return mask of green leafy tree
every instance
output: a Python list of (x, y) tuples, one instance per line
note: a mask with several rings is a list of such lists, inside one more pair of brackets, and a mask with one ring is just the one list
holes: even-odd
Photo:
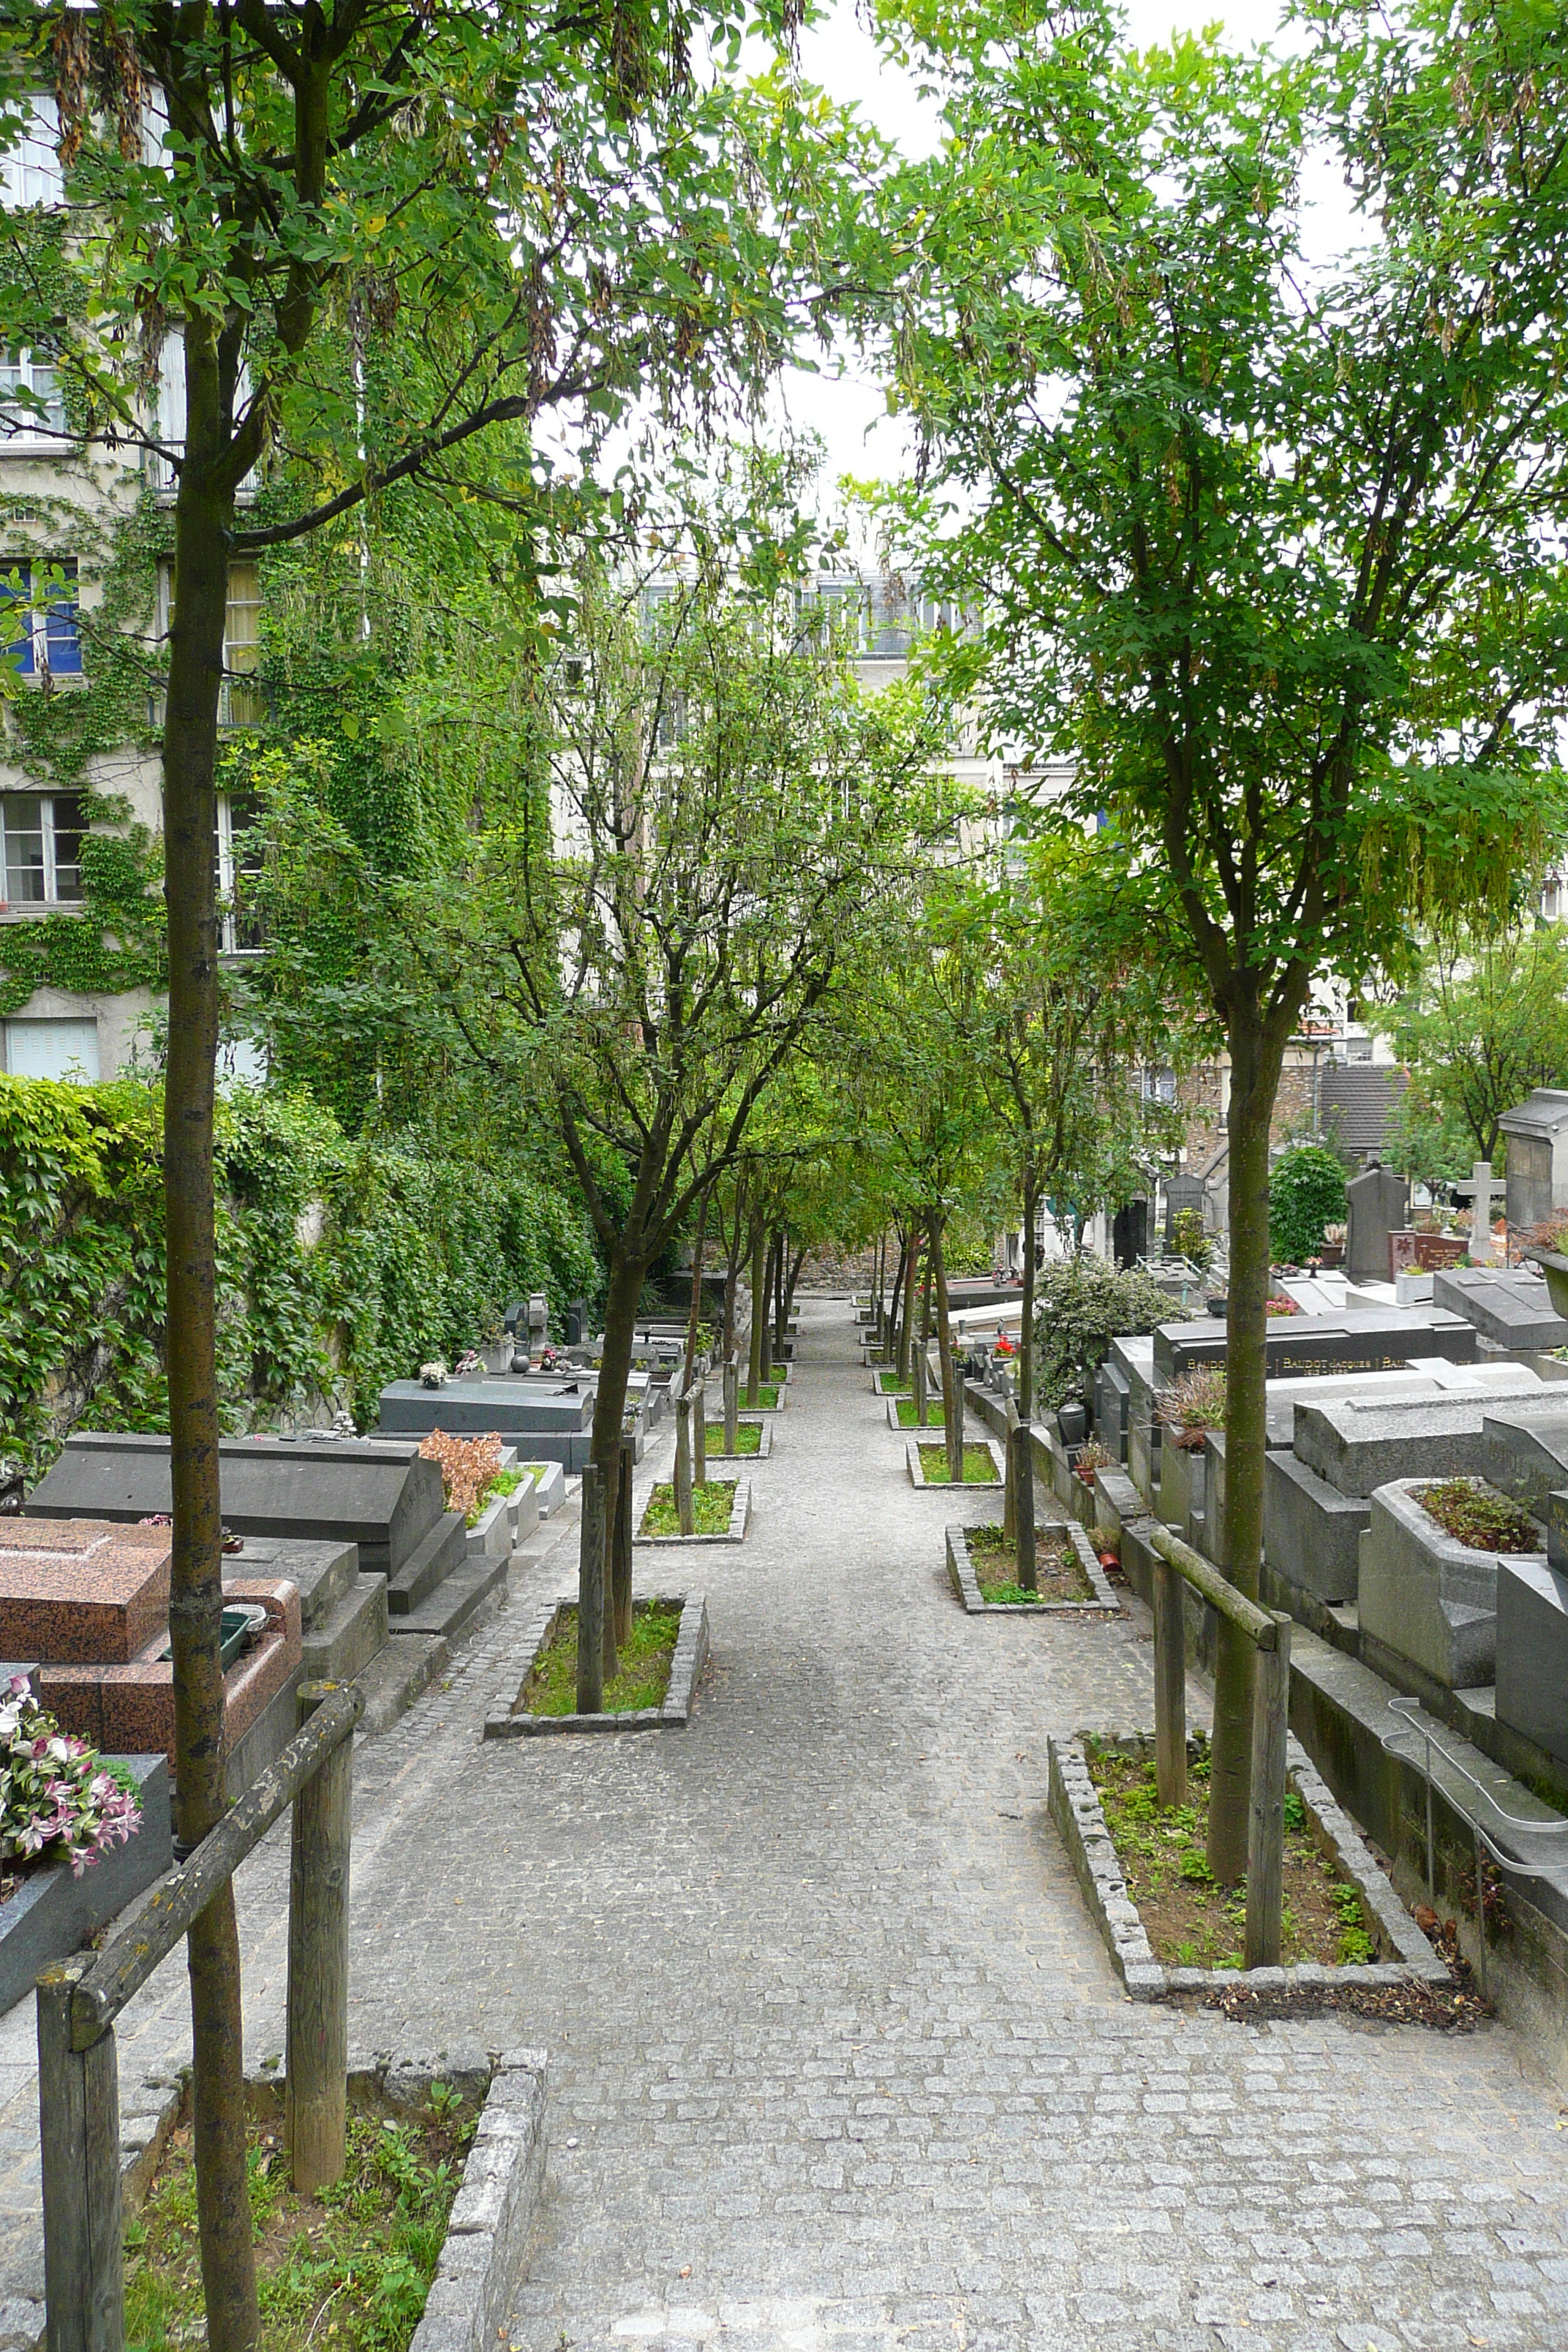
[(1321, 1251), (1328, 1223), (1344, 1222), (1346, 1211), (1346, 1178), (1344, 1165), (1336, 1153), (1324, 1146), (1308, 1144), (1287, 1150), (1275, 1162), (1269, 1175), (1268, 1203), (1270, 1242), (1275, 1257), (1282, 1262), (1300, 1264)]
[[(775, 76), (751, 96), (692, 62), (738, 45), (744, 22), (721, 1), (626, 0), (602, 10), (487, 7), (473, 0), (332, 0), (295, 7), (108, 0), (89, 10), (43, 1), (8, 10), (0, 36), (0, 142), (16, 142), (40, 82), (56, 87), (68, 208), (0, 218), (0, 287), (7, 344), (49, 354), (64, 386), (73, 434), (107, 434), (174, 474), (174, 584), (163, 740), (169, 1021), (165, 1118), (177, 1831), (195, 1845), (224, 1813), (214, 1106), (220, 988), (214, 855), (217, 725), (230, 560), (333, 527), (400, 481), (482, 495), (535, 520), (549, 501), (538, 431), (552, 416), (580, 428), (585, 457), (633, 402), (709, 415), (745, 395), (821, 299), (834, 198), (806, 201), (816, 159), (843, 142)], [(232, 1897), (225, 1889), (191, 1928), (195, 2124), (205, 2298), (213, 2352), (254, 2345), (260, 2331), (245, 2181), (239, 1961)], [(149, 422), (147, 393), (169, 335), (183, 353), (184, 432), (169, 444)], [(373, 366), (378, 341), (395, 319), (426, 363), (386, 381)], [(503, 466), (483, 436), (511, 424), (525, 429)], [(794, 30), (785, 0), (762, 11), (765, 34)], [(242, 492), (259, 474), (268, 495), (248, 509)]]
[[(1433, 943), (1397, 1003), (1374, 1022), (1390, 1038), (1440, 1132), (1468, 1144), (1470, 1160), (1500, 1158), (1501, 1118), (1538, 1087), (1560, 1087), (1568, 1081), (1568, 933), (1556, 924), (1524, 923), (1492, 933)], [(1451, 1150), (1438, 1160), (1452, 1162)]]
[(1086, 1255), (1049, 1264), (1041, 1271), (1036, 1323), (1037, 1394), (1041, 1404), (1055, 1410), (1073, 1398), (1090, 1400), (1096, 1372), (1115, 1337), (1147, 1333), (1172, 1316), (1172, 1296), (1138, 1270), (1118, 1271)]
[[(984, 688), (994, 738), (1073, 762), (1068, 814), (1110, 818), (1187, 951), (1227, 1044), (1230, 1063), (1226, 1573), (1255, 1595), (1262, 1534), (1269, 1127), (1283, 1058), (1318, 970), (1364, 971), (1396, 956), (1411, 914), (1500, 913), (1561, 822), (1556, 732), (1565, 704), (1560, 521), (1568, 443), (1568, 334), (1560, 293), (1568, 260), (1568, 57), (1548, 16), (1412, 5), (1373, 15), (1331, 0), (1311, 9), (1306, 55), (1231, 55), (1212, 37), (1132, 55), (1110, 11), (1091, 4), (900, 18), (942, 90), (947, 137), (936, 156), (891, 178), (882, 210), (889, 242), (913, 255), (891, 371), (926, 445), (925, 480), (895, 502), (911, 563), (984, 617), (954, 667)], [(1253, 1656), (1246, 1637), (1221, 1626), (1208, 1860), (1225, 1884), (1245, 1868)], [(1314, 268), (1300, 247), (1301, 190), (1308, 166), (1341, 168), (1375, 232), (1331, 272)]]
[[(689, 571), (663, 570), (652, 612), (637, 580), (618, 581), (585, 559), (571, 638), (539, 675), (530, 774), (477, 836), (468, 873), (405, 897), (401, 911), (426, 980), (418, 996), (435, 1034), (459, 1039), (476, 1066), (517, 1087), (557, 1127), (607, 1267), (605, 1343), (593, 1427), (592, 1461), (612, 1493), (637, 1312), (648, 1270), (746, 1150), (751, 1121), (791, 1060), (827, 1016), (843, 966), (904, 875), (932, 738), (913, 691), (863, 699), (849, 667), (795, 609), (793, 581), (735, 590), (723, 544), (693, 551)], [(590, 1713), (600, 1706), (601, 1551), (586, 1513), (582, 1555), (578, 1704)]]

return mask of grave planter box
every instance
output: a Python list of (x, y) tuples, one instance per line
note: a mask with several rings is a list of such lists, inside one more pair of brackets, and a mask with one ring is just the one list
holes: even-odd
[(482, 1737), (487, 1739), (506, 1739), (581, 1732), (630, 1732), (686, 1727), (690, 1718), (695, 1692), (709, 1654), (709, 1629), (704, 1593), (696, 1591), (681, 1595), (635, 1595), (635, 1600), (656, 1599), (665, 1607), (680, 1607), (680, 1620), (666, 1696), (660, 1706), (626, 1712), (542, 1717), (521, 1711), (521, 1694), (538, 1657), (552, 1637), (568, 1600), (559, 1599), (540, 1604), (526, 1631), (523, 1646), (524, 1665), (513, 1701), (492, 1707), (486, 1719)]
[(81, 1948), (82, 1944), (173, 1866), (167, 1758), (160, 1754), (117, 1757), (111, 1760), (129, 1766), (138, 1783), (142, 1811), (142, 1824), (126, 1843), (110, 1848), (78, 1878), (64, 1860), (26, 1874), (11, 1900), (0, 1908), (0, 2012), (30, 1994), (39, 1971)]
[[(1429, 1479), (1408, 1478), (1380, 1486), (1372, 1496), (1369, 1526), (1362, 1549), (1358, 1610), (1367, 1663), (1376, 1665), (1379, 1653), (1414, 1667), (1446, 1690), (1469, 1689), (1493, 1683), (1496, 1668), (1498, 1588), (1500, 1554), (1463, 1545), (1441, 1529), (1415, 1499)], [(1546, 1566), (1544, 1530), (1538, 1553), (1513, 1556), (1525, 1567)]]
[(649, 1496), (647, 1492), (634, 1501), (634, 1544), (638, 1546), (714, 1545), (740, 1543), (745, 1537), (751, 1505), (751, 1487), (749, 1480), (742, 1478), (733, 1481), (733, 1494), (729, 1526), (723, 1533), (685, 1535), (650, 1535), (641, 1531)]
[(511, 1549), (515, 1549), (537, 1529), (541, 1517), (541, 1509), (538, 1477), (531, 1465), (518, 1465), (525, 1471), (524, 1482), (509, 1497)]
[(949, 1579), (966, 1613), (1032, 1617), (1119, 1612), (1119, 1605), (1088, 1534), (1075, 1521), (1065, 1524), (1047, 1521), (1037, 1525), (1037, 1534), (1071, 1543), (1090, 1586), (1092, 1597), (1080, 1600), (1012, 1603), (988, 1601), (981, 1592), (964, 1527), (951, 1525), (944, 1530)]
[(523, 1465), (534, 1472), (534, 1491), (537, 1497), (538, 1517), (541, 1521), (548, 1519), (565, 1499), (565, 1469), (560, 1462), (531, 1460)]
[(756, 1413), (748, 1414), (743, 1412), (737, 1416), (740, 1427), (756, 1427), (759, 1433), (759, 1444), (757, 1452), (730, 1454), (723, 1449), (721, 1418), (720, 1422), (721, 1440), (717, 1444), (710, 1439), (707, 1444), (706, 1459), (709, 1464), (728, 1464), (762, 1461), (770, 1457), (773, 1448), (773, 1428), (770, 1421)]
[(492, 1496), (473, 1525), (466, 1529), (467, 1558), (474, 1559), (509, 1555), (512, 1548), (513, 1496), (504, 1494)]
[[(888, 1428), (894, 1433), (907, 1435), (914, 1433), (920, 1425), (912, 1423), (906, 1426), (900, 1419), (900, 1407), (905, 1403), (913, 1404), (912, 1397), (901, 1395), (889, 1395), (885, 1401)], [(933, 1397), (928, 1398), (928, 1412), (934, 1411), (938, 1418), (928, 1422), (925, 1431), (919, 1432), (922, 1437), (928, 1433), (939, 1439), (942, 1433), (940, 1389)]]
[[(1157, 1959), (1125, 1884), (1080, 1739), (1049, 1739), (1048, 1805), (1093, 1917), (1131, 1999), (1146, 2001), (1239, 1988), (1298, 1996), (1303, 2006), (1332, 2008), (1339, 1994), (1418, 1981), (1447, 1985), (1450, 1973), (1401, 1902), (1347, 1814), (1340, 1807), (1293, 1735), (1287, 1741), (1288, 1780), (1304, 1801), (1318, 1843), (1356, 1888), (1394, 1959), (1337, 1968), (1315, 1963), (1249, 1969), (1211, 1969), (1167, 1966)], [(1152, 1757), (1152, 1737), (1111, 1738), (1108, 1745)], [(1199, 1752), (1191, 1741), (1189, 1759)]]
[(1530, 1260), (1539, 1265), (1545, 1278), (1551, 1307), (1557, 1317), (1568, 1317), (1568, 1255), (1544, 1250), (1530, 1250), (1525, 1254)]
[(969, 1434), (966, 1429), (964, 1446), (984, 1445), (990, 1455), (995, 1469), (994, 1479), (987, 1481), (966, 1481), (956, 1489), (947, 1481), (928, 1481), (919, 1454), (921, 1444), (942, 1444), (942, 1433), (937, 1431), (922, 1436), (909, 1432), (906, 1451), (907, 1466), (911, 1484), (919, 1489), (944, 1493), (957, 1492), (976, 1494), (1001, 1491), (1005, 1485), (1005, 1463), (1001, 1445), (993, 1438)]

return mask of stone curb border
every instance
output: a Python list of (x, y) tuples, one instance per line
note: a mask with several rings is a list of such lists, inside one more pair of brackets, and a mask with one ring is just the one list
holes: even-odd
[(1059, 1614), (1097, 1616), (1106, 1612), (1120, 1613), (1120, 1602), (1110, 1587), (1088, 1534), (1075, 1522), (1064, 1524), (1047, 1519), (1037, 1524), (1037, 1533), (1059, 1536), (1070, 1542), (1092, 1589), (1092, 1599), (1016, 1603), (986, 1601), (980, 1590), (963, 1526), (950, 1525), (945, 1531), (947, 1568), (950, 1579), (966, 1613), (1038, 1618)]
[[(722, 1534), (700, 1534), (688, 1537), (679, 1534), (650, 1536), (640, 1531), (652, 1486), (634, 1500), (635, 1522), (634, 1545), (638, 1547), (705, 1546), (739, 1543), (743, 1540), (748, 1525), (752, 1496), (750, 1479), (741, 1478), (733, 1481), (734, 1492), (728, 1528)], [(758, 1457), (732, 1457), (738, 1460)]]
[(520, 2049), (500, 2055), (494, 2068), (424, 2313), (411, 2342), (410, 2352), (489, 2352), (511, 2333), (512, 2305), (524, 2272), (529, 2245), (542, 2197), (546, 2147), (545, 2105), (548, 2057), (543, 2050)]
[[(654, 1599), (680, 1607), (681, 1614), (666, 1696), (661, 1706), (618, 1713), (541, 1717), (513, 1711), (510, 1703), (493, 1705), (486, 1717), (482, 1736), (485, 1740), (552, 1736), (578, 1732), (629, 1732), (685, 1727), (689, 1721), (696, 1688), (708, 1657), (710, 1644), (705, 1594), (700, 1591), (681, 1595), (634, 1594), (635, 1601)], [(540, 1653), (553, 1633), (566, 1601), (559, 1598), (538, 1606), (529, 1622), (524, 1643), (526, 1659), (514, 1694), (519, 1696)]]
[[(928, 1422), (925, 1432), (921, 1432), (915, 1424), (907, 1426), (900, 1421), (898, 1410), (901, 1403), (913, 1402), (907, 1397), (890, 1396), (886, 1398), (888, 1426), (895, 1434), (905, 1436), (914, 1435), (923, 1443), (942, 1440), (944, 1425), (940, 1418), (933, 1422)], [(937, 1405), (940, 1417), (940, 1400), (932, 1400)]]
[(706, 1459), (709, 1464), (754, 1463), (769, 1458), (773, 1450), (773, 1427), (770, 1420), (765, 1419), (760, 1409), (752, 1414), (742, 1411), (738, 1417), (741, 1425), (759, 1427), (761, 1443), (756, 1453), (731, 1454), (710, 1444), (707, 1449)]
[[(1049, 1738), (1049, 1807), (1092, 1915), (1131, 1998), (1149, 2001), (1235, 1988), (1316, 1995), (1323, 2007), (1332, 2007), (1337, 1990), (1394, 1986), (1418, 1980), (1447, 1986), (1450, 1973), (1376, 1865), (1358, 1830), (1338, 1805), (1293, 1734), (1287, 1738), (1287, 1768), (1297, 1790), (1384, 1936), (1401, 1955), (1397, 1961), (1331, 1968), (1319, 1963), (1249, 1969), (1169, 1968), (1156, 1960), (1142, 1920), (1130, 1896), (1088, 1766), (1081, 1737), (1067, 1741)], [(1152, 1735), (1110, 1737), (1106, 1744), (1152, 1755)]]
[(983, 1444), (989, 1451), (997, 1473), (994, 1481), (967, 1481), (955, 1489), (949, 1481), (928, 1482), (920, 1457), (920, 1444), (942, 1444), (942, 1432), (935, 1432), (921, 1439), (910, 1433), (906, 1452), (906, 1462), (911, 1484), (918, 1489), (950, 1494), (957, 1492), (972, 1494), (1003, 1491), (1005, 1482), (1005, 1465), (1000, 1446), (994, 1439), (984, 1436), (971, 1437), (966, 1431), (964, 1445)]

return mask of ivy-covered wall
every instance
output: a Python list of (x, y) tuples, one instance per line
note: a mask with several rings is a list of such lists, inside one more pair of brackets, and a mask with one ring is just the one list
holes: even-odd
[[(236, 1430), (263, 1425), (317, 1396), (346, 1402), (361, 1426), (375, 1424), (379, 1387), (437, 1355), (448, 1360), (497, 1325), (508, 1298), (542, 1287), (558, 1318), (574, 1295), (597, 1298), (603, 1281), (584, 1220), (573, 1200), (525, 1173), (501, 1175), (446, 1151), (435, 1137), (345, 1138), (332, 1117), (307, 1099), (243, 1090), (225, 1098), (220, 1113), (219, 1384), (226, 1425)], [(163, 1346), (163, 1231), (159, 1090), (130, 1081), (91, 1087), (0, 1076), (0, 1448), (38, 1475), (73, 1426), (157, 1430), (168, 1426)]]

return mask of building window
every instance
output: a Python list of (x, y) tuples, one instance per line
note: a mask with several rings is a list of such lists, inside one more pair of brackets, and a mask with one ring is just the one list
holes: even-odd
[(24, 133), (0, 155), (0, 205), (10, 210), (56, 206), (63, 201), (63, 176), (58, 152), (58, 121), (57, 100), (51, 95), (36, 94), (26, 99), (27, 121)]
[(101, 1076), (98, 1025), (94, 1019), (22, 1018), (7, 1020), (4, 1024), (6, 1070), (10, 1076), (96, 1084)]
[(51, 439), (65, 433), (66, 420), (63, 396), (53, 362), (24, 350), (0, 352), (0, 439), (11, 440), (28, 437)]
[[(218, 726), (247, 728), (264, 724), (268, 714), (265, 688), (258, 675), (261, 650), (259, 623), (261, 604), (258, 572), (254, 562), (236, 562), (229, 569), (223, 653), (224, 676), (219, 688)], [(165, 640), (174, 627), (175, 613), (173, 565), (165, 563), (160, 570), (161, 628)], [(161, 697), (153, 705), (154, 724), (163, 724)]]
[(1168, 1068), (1146, 1067), (1142, 1071), (1142, 1095), (1144, 1104), (1170, 1106), (1176, 1102), (1174, 1072)]
[(75, 559), (15, 562), (0, 569), (0, 655), (17, 675), (24, 677), (79, 676), (83, 668), (78, 601), (78, 566)]
[(4, 899), (11, 906), (73, 902), (80, 899), (79, 852), (86, 827), (77, 795), (0, 794), (0, 839), (3, 843)]
[[(254, 883), (263, 870), (253, 831), (259, 811), (255, 795), (245, 793), (220, 793), (217, 797), (216, 865), (222, 952), (232, 955), (259, 952), (263, 943), (261, 927), (254, 910)], [(252, 910), (247, 911), (247, 898)]]

